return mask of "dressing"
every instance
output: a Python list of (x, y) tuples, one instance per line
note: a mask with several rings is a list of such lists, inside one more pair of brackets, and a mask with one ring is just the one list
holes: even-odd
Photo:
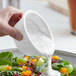
[(53, 70), (50, 63), (51, 63), (51, 57), (49, 56), (46, 58), (48, 59), (48, 63), (47, 72), (48, 76), (60, 76), (60, 73), (57, 71)]

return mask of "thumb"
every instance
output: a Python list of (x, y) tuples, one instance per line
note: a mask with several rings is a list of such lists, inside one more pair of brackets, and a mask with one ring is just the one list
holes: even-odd
[(17, 30), (13, 27), (9, 25), (7, 26), (5, 26), (4, 29), (4, 33), (8, 34), (9, 35), (17, 40), (22, 40), (22, 34)]

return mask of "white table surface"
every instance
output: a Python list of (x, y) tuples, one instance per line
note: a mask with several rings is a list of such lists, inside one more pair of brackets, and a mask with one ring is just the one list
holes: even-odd
[[(69, 18), (68, 17), (61, 14), (55, 11), (50, 8), (49, 9), (48, 2), (44, 1), (45, 2), (38, 0), (21, 0), (20, 4), (21, 2), (20, 8), (25, 11), (30, 10), (34, 10), (41, 14), (45, 19), (50, 27), (54, 37), (56, 48), (56, 49), (63, 50), (71, 52), (76, 53), (76, 36), (71, 35), (70, 32)], [(12, 38), (8, 36), (4, 36), (6, 37), (0, 37), (0, 47), (1, 51), (3, 49), (13, 48), (17, 48), (16, 47)]]

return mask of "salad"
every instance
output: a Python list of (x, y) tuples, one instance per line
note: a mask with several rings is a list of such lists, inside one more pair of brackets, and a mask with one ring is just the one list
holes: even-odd
[[(47, 70), (47, 64), (48, 66), (47, 61), (46, 57), (42, 56), (30, 56), (24, 55), (24, 56), (20, 58), (16, 57), (13, 57), (13, 56), (12, 52), (4, 52), (0, 53), (0, 76), (40, 76), (44, 71), (45, 73), (46, 68)], [(61, 74), (61, 76), (76, 76), (76, 67), (74, 67), (68, 62), (57, 56), (52, 56), (51, 61), (53, 62), (49, 64), (51, 64), (53, 69), (59, 71)]]

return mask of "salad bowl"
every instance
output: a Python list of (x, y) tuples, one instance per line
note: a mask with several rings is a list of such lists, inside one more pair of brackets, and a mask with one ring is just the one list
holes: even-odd
[[(74, 54), (72, 53), (59, 50), (55, 50), (53, 57), (54, 56), (59, 56), (57, 57), (64, 59), (62, 60), (67, 60), (65, 61), (67, 65), (68, 63), (69, 62), (72, 66), (76, 66), (76, 60), (75, 62), (76, 56), (76, 54)], [(23, 54), (16, 48), (12, 49), (10, 49), (0, 50), (0, 52), (4, 52), (11, 51), (13, 53), (14, 57), (19, 57), (19, 58), (24, 56), (25, 55), (27, 54)], [(39, 76), (47, 76), (47, 73), (46, 72), (47, 70), (44, 72)], [(74, 73), (73, 75), (60, 75), (63, 76), (76, 76), (74, 75), (75, 73), (76, 71), (72, 73)], [(54, 67), (54, 66), (53, 65), (53, 67)]]

